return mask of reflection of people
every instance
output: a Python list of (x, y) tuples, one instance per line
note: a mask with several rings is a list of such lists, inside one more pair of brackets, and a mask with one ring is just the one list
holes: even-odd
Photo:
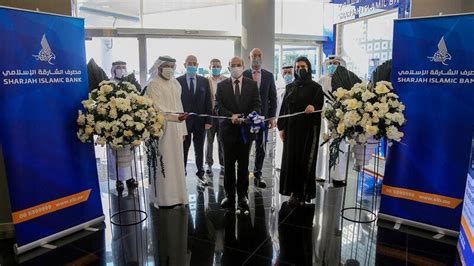
[[(165, 114), (165, 121), (163, 129), (163, 135), (160, 139), (158, 145), (160, 154), (157, 164), (157, 170), (154, 177), (150, 177), (152, 186), (150, 193), (150, 201), (153, 202), (155, 207), (162, 206), (172, 206), (189, 203), (186, 188), (184, 168), (184, 158), (182, 146), (184, 138), (187, 134), (186, 124), (181, 122), (187, 118), (187, 114), (178, 115), (174, 114)], [(154, 65), (150, 70), (150, 80), (145, 95), (151, 98), (156, 109), (162, 112), (174, 112), (183, 113), (183, 109), (181, 101), (181, 87), (174, 77), (175, 64), (176, 60), (168, 56), (163, 56), (158, 58)]]
[(286, 118), (280, 118), (278, 121), (278, 128), (284, 144), (281, 170), (280, 175), (280, 193), (284, 195), (290, 196), (290, 203), (294, 204), (298, 201), (301, 205), (315, 197), (315, 170), (319, 141), (319, 136), (321, 121), (321, 114), (312, 112), (323, 109), (322, 108), (324, 98), (321, 86), (311, 79), (311, 65), (309, 61), (306, 57), (298, 57), (295, 62), (294, 66), (295, 70), (295, 81), (288, 85), (282, 104), (280, 115), (286, 115), (304, 111), (304, 114), (294, 116)]
[[(180, 84), (182, 89), (181, 98), (183, 106), (185, 112), (211, 115), (212, 106), (211, 103), (211, 97), (208, 80), (197, 74), (198, 64), (197, 58), (190, 54), (185, 60), (186, 74), (177, 78), (177, 80)], [(205, 135), (205, 130), (211, 128), (212, 119), (208, 117), (200, 117), (192, 116), (187, 119), (186, 122), (188, 133), (183, 144), (184, 152), (184, 167), (186, 167), (190, 145), (192, 139), (194, 150), (197, 169), (197, 173), (196, 174), (201, 185), (207, 185), (203, 163)]]
[(314, 246), (315, 261), (317, 265), (340, 265), (341, 253), (341, 241), (340, 226), (342, 203), (344, 188), (336, 188), (332, 187), (325, 189), (319, 185), (320, 194), (318, 191), (318, 197), (315, 205), (317, 209), (316, 210), (315, 216), (322, 218), (314, 220), (316, 223), (313, 232), (315, 241)]
[[(122, 193), (124, 189), (123, 181), (126, 181), (126, 184), (129, 191), (133, 190), (138, 186), (138, 182), (132, 177), (131, 163), (132, 157), (132, 152), (127, 145), (126, 149), (114, 150), (107, 144), (107, 164), (109, 176), (111, 180), (116, 180), (116, 188), (119, 193)], [(126, 62), (121, 61), (117, 61), (112, 63), (111, 74), (110, 80), (116, 83), (123, 81), (123, 78), (127, 75)]]
[[(279, 237), (280, 253), (277, 259), (278, 262), (284, 262), (293, 265), (312, 265), (313, 250), (312, 246), (313, 242), (312, 235), (312, 227), (315, 208), (314, 204), (306, 205), (302, 208), (297, 208), (295, 209), (287, 205), (287, 203), (283, 203), (279, 212), (278, 221), (279, 226), (278, 229)], [(318, 265), (340, 265), (338, 264), (315, 264)]]
[[(159, 256), (155, 260), (158, 265), (190, 265), (190, 255), (188, 251), (188, 220), (189, 210), (184, 206), (173, 209), (164, 209), (152, 210), (152, 216), (157, 217), (157, 223), (154, 224), (154, 230), (159, 231), (151, 235), (157, 236), (157, 244), (153, 246), (159, 247), (159, 251), (154, 253)], [(153, 212), (157, 212), (156, 216), (153, 215)]]
[[(347, 144), (343, 141), (340, 145), (340, 150), (342, 151), (339, 155), (339, 161), (334, 169), (329, 169), (329, 152), (328, 143), (319, 148), (318, 153), (318, 157), (316, 169), (316, 178), (320, 181), (324, 181), (329, 174), (335, 186), (339, 186), (344, 185), (345, 175), (345, 169), (348, 157), (347, 148)], [(323, 91), (328, 96), (333, 90), (331, 86), (332, 77), (336, 70), (338, 66), (346, 66), (345, 61), (339, 56), (335, 56), (331, 55), (324, 63), (324, 68), (326, 71), (326, 75), (319, 80), (319, 84), (321, 84)], [(324, 119), (321, 123), (321, 129), (322, 133), (328, 133), (328, 127), (327, 123)], [(322, 138), (320, 138), (320, 143), (322, 143)]]
[[(213, 119), (211, 128), (207, 130), (206, 163), (208, 167), (206, 171), (207, 174), (212, 175), (212, 167), (214, 162), (213, 157), (213, 147), (215, 136), (217, 135), (218, 150), (218, 154), (219, 162), (222, 175), (224, 168), (223, 147), (222, 143), (221, 138), (218, 132), (219, 120), (217, 119)], [(212, 59), (209, 66), (210, 74), (208, 78), (211, 95), (212, 105), (213, 111), (215, 106), (215, 96), (217, 88), (217, 84), (228, 78), (221, 74), (222, 67), (220, 59)], [(215, 110), (212, 114), (216, 115)]]
[[(294, 77), (293, 68), (293, 66), (283, 66), (277, 81), (277, 103), (278, 101), (277, 110), (277, 114), (279, 114), (284, 95), (286, 90), (286, 86), (292, 82)], [(281, 165), (281, 156), (283, 148), (283, 143), (282, 141), (278, 136), (276, 140), (275, 151), (275, 167), (278, 171), (279, 170)]]
[[(270, 119), (268, 123), (269, 130), (270, 129), (276, 126), (275, 117), (277, 105), (277, 101), (275, 83), (274, 77), (272, 73), (262, 68), (262, 52), (259, 48), (255, 48), (249, 53), (249, 58), (251, 61), (251, 68), (244, 71), (244, 76), (257, 82), (258, 88), (260, 95), (261, 107), (261, 111), (260, 115)], [(262, 179), (262, 169), (265, 156), (266, 142), (264, 130), (256, 134), (256, 149), (255, 164), (253, 172), (255, 178), (253, 183), (258, 187), (263, 188), (267, 187), (265, 183)]]
[[(241, 125), (241, 115), (247, 115), (253, 111), (260, 112), (261, 105), (256, 82), (243, 77), (243, 60), (238, 57), (234, 57), (229, 62), (229, 68), (232, 77), (221, 82), (217, 85), (216, 102), (216, 112), (221, 116), (225, 116), (232, 119), (221, 119), (219, 126), (219, 133), (221, 134), (224, 147), (225, 170), (224, 183), (226, 193), (226, 197), (220, 205), (224, 208), (235, 208), (235, 194), (237, 189), (239, 208), (248, 209), (248, 204), (247, 195), (249, 183), (248, 170), (250, 147), (251, 143), (242, 139), (242, 132), (250, 137), (250, 131), (246, 125)], [(238, 164), (237, 185), (236, 178), (235, 165), (236, 161)]]

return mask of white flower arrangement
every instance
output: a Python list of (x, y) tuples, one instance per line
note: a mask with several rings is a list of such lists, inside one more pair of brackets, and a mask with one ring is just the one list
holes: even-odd
[(142, 142), (147, 140), (151, 137), (158, 138), (162, 135), (162, 129), (165, 118), (154, 109), (151, 99), (139, 95), (139, 93), (131, 83), (125, 82), (116, 83), (111, 81), (104, 81), (99, 84), (99, 88), (95, 89), (89, 93), (88, 99), (82, 101), (84, 109), (78, 111), (77, 123), (79, 127), (77, 135), (80, 140), (85, 143), (93, 141), (94, 135), (98, 136), (95, 143), (102, 146), (108, 143), (115, 149), (124, 147), (130, 145), (133, 147), (139, 146)]
[(324, 144), (330, 142), (330, 167), (335, 167), (339, 154), (339, 146), (342, 140), (346, 140), (351, 145), (359, 144), (363, 145), (370, 139), (379, 140), (385, 137), (390, 144), (393, 141), (400, 141), (404, 135), (400, 130), (406, 121), (403, 112), (405, 108), (404, 104), (398, 100), (399, 97), (393, 92), (393, 88), (391, 82), (379, 81), (374, 88), (360, 83), (355, 85), (349, 90), (339, 88), (330, 94), (329, 105), (323, 111), (323, 116), (328, 122), (328, 126), (330, 133), (323, 135)]

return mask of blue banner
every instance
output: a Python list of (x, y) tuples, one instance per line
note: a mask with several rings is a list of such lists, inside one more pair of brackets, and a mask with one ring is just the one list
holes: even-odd
[(471, 154), (470, 158), (469, 163), (465, 193), (462, 213), (461, 220), (461, 224), (457, 248), (463, 265), (474, 265), (474, 135), (473, 133), (471, 144)]
[(405, 134), (401, 144), (396, 143), (389, 149), (382, 191), (381, 213), (400, 218), (451, 230), (458, 231), (461, 217), (462, 202), (466, 180), (465, 170), (469, 160), (471, 133), (474, 123), (474, 45), (474, 35), (469, 34), (474, 27), (474, 15), (460, 15), (395, 21), (394, 34), (392, 80), (395, 90), (406, 105), (405, 115), (408, 121), (402, 130)]
[(19, 253), (35, 247), (35, 241), (47, 238), (54, 239), (67, 229), (82, 229), (77, 227), (90, 221), (103, 219), (103, 215), (93, 146), (82, 144), (76, 136), (76, 119), (81, 100), (87, 98), (88, 90), (84, 35), (84, 23), (82, 19), (38, 13), (0, 7), (0, 33), (2, 45), (0, 49), (0, 73), (1, 77), (0, 98), (0, 142), (3, 152), (10, 197), (13, 221)]

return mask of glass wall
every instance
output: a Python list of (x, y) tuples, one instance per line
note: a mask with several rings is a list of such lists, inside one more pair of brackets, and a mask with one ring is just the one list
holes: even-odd
[(307, 0), (276, 0), (275, 5), (275, 32), (278, 33), (292, 34), (309, 35), (323, 35), (324, 4), (323, 1)]
[(288, 65), (293, 65), (296, 58), (300, 56), (304, 56), (308, 58), (312, 66), (312, 73), (313, 79), (317, 79), (320, 75), (319, 71), (320, 67), (319, 62), (319, 47), (315, 45), (314, 46), (308, 45), (298, 45), (294, 44), (290, 45), (286, 44), (277, 44), (275, 47), (275, 62), (274, 73), (276, 74), (280, 72), (281, 67)]
[(129, 73), (135, 72), (137, 80), (139, 76), (139, 59), (138, 40), (135, 38), (94, 38), (91, 40), (86, 40), (86, 56), (88, 62), (92, 57), (95, 61), (102, 68), (109, 77), (111, 75), (110, 71), (112, 62), (120, 60), (127, 62), (127, 69)]
[(347, 63), (348, 69), (352, 71), (362, 78), (368, 80), (374, 67), (392, 58), (393, 25), (393, 21), (398, 18), (398, 14), (395, 10), (381, 15), (341, 24), (340, 28), (339, 37), (340, 41), (338, 45), (339, 54), (343, 56)]
[(157, 58), (161, 55), (168, 55), (174, 57), (177, 61), (176, 76), (184, 75), (185, 71), (184, 62), (187, 56), (191, 54), (197, 56), (199, 65), (198, 74), (207, 76), (209, 73), (209, 64), (211, 59), (216, 58), (221, 60), (223, 67), (223, 74), (228, 76), (229, 72), (227, 69), (228, 62), (234, 55), (234, 40), (200, 39), (185, 39), (157, 38), (155, 39), (147, 39), (147, 64), (149, 69), (152, 66)]
[(86, 27), (122, 28), (120, 27), (147, 28), (174, 29), (199, 30), (214, 30), (236, 32), (240, 33), (241, 17), (241, 0), (218, 0), (210, 1), (202, 0), (186, 1), (164, 0), (105, 0), (101, 1), (89, 0), (77, 0), (77, 13), (79, 17), (85, 18)]

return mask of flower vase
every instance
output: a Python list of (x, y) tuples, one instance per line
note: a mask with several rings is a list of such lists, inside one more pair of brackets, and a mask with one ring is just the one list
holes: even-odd
[(379, 145), (379, 141), (372, 138), (367, 140), (368, 141), (364, 144), (357, 144), (355, 145), (353, 150), (355, 159), (355, 166), (354, 164), (355, 169), (359, 171), (362, 168), (366, 165), (368, 165), (374, 151), (378, 146)]
[(132, 151), (130, 146), (128, 145), (125, 146), (120, 148), (115, 148), (116, 154), (117, 166), (119, 169), (122, 168), (127, 168), (131, 167), (132, 163)]

